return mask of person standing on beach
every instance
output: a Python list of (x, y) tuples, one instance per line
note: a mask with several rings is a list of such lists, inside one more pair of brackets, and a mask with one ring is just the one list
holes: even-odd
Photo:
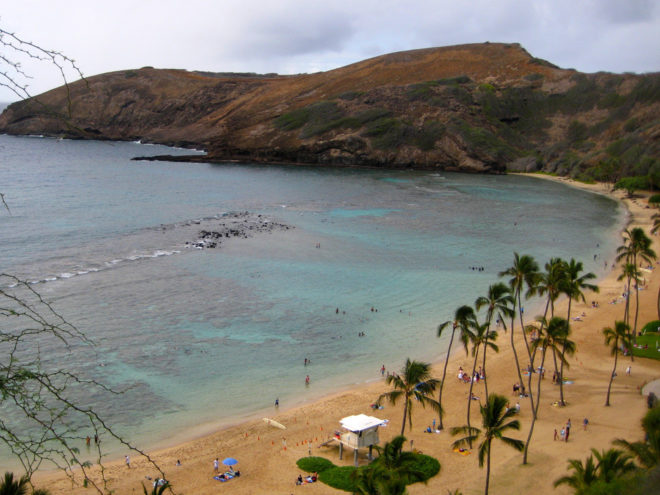
[(126, 455), (125, 458), (125, 463), (128, 469), (129, 468), (130, 470), (130, 459), (129, 455)]
[(570, 433), (571, 423), (570, 418), (569, 418), (566, 425), (565, 432), (565, 442), (569, 442), (568, 441)]
[(219, 470), (219, 460), (217, 457), (213, 462), (214, 472), (218, 472)]

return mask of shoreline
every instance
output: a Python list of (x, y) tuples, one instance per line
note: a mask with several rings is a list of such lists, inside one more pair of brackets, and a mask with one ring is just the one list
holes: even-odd
[[(233, 493), (259, 493), (265, 488), (274, 493), (288, 493), (294, 490), (293, 481), (299, 472), (294, 461), (308, 454), (307, 440), (312, 442), (312, 455), (320, 455), (339, 465), (351, 465), (351, 454), (339, 462), (336, 448), (317, 447), (339, 425), (338, 420), (347, 415), (363, 413), (390, 420), (392, 426), (381, 430), (381, 443), (397, 434), (401, 423), (401, 407), (386, 404), (384, 410), (372, 411), (369, 405), (386, 389), (382, 379), (349, 387), (312, 401), (275, 410), (270, 417), (288, 426), (286, 431), (272, 429), (259, 419), (260, 412), (236, 422), (236, 418), (218, 429), (210, 425), (202, 431), (211, 431), (166, 448), (158, 448), (151, 454), (165, 471), (178, 493), (216, 493), (218, 484), (212, 478), (212, 460), (217, 457), (236, 457), (244, 477), (231, 483)], [(531, 465), (524, 468), (530, 476), (520, 476), (519, 453), (495, 446), (497, 458), (494, 462), (492, 483), (494, 494), (507, 487), (512, 494), (530, 490), (543, 491), (547, 485), (536, 479), (529, 470), (547, 474), (546, 463), (556, 456), (549, 456), (544, 452), (548, 442), (540, 441), (548, 427), (546, 417), (551, 418), (556, 426), (569, 414), (574, 416), (573, 424), (581, 424), (576, 408), (584, 398), (577, 399), (569, 387), (565, 391), (570, 405), (563, 409), (546, 409), (545, 398), (556, 400), (556, 392), (547, 384), (541, 394), (542, 405), (530, 450)], [(605, 386), (611, 361), (600, 335), (601, 326), (591, 325), (590, 318), (617, 313), (621, 306), (607, 304), (612, 294), (620, 294), (615, 268), (610, 268), (600, 280), (601, 294), (586, 297), (600, 302), (600, 310), (574, 303), (574, 314), (588, 313), (585, 321), (572, 324), (578, 351), (567, 374), (571, 376), (576, 368), (584, 373), (577, 382), (586, 381), (584, 394), (595, 394), (594, 388)], [(438, 492), (459, 488), (466, 494), (480, 491), (484, 473), (476, 466), (476, 456), (457, 456), (448, 447), (452, 437), (445, 431), (438, 435), (424, 435), (421, 431), (434, 415), (429, 411), (417, 408), (413, 416), (413, 430), (405, 435), (422, 451), (437, 458), (443, 466), (439, 475), (429, 481), (428, 487)], [(613, 405), (602, 419), (590, 419), (590, 428), (595, 431), (602, 425), (607, 426), (592, 447), (607, 448), (609, 441), (603, 443), (603, 438), (627, 437), (636, 438), (642, 435), (636, 419), (618, 427), (621, 402), (618, 394), (625, 393), (628, 400), (638, 394), (633, 383), (621, 391), (615, 382), (612, 399)], [(447, 384), (444, 391), (445, 427), (465, 424), (464, 412), (467, 388), (451, 378), (458, 366), (471, 366), (471, 361), (456, 344), (449, 361)], [(142, 459), (134, 457), (130, 474), (120, 459), (107, 462), (106, 473), (113, 489), (120, 493), (131, 493), (147, 475), (154, 477), (155, 471)], [(498, 393), (510, 396), (510, 384), (517, 380), (512, 364), (508, 334), (500, 339), (501, 353), (489, 356), (489, 386)], [(590, 185), (577, 183), (569, 179), (533, 174), (519, 174), (555, 181), (612, 197), (627, 206), (627, 223), (648, 222), (644, 207), (611, 192), (605, 184)], [(73, 488), (60, 472), (43, 472), (34, 476), (36, 486), (47, 483), (52, 493), (89, 493), (83, 488)], [(565, 473), (566, 458), (582, 458), (588, 454), (588, 447), (577, 451), (571, 447), (581, 445), (579, 428), (567, 447), (565, 456), (553, 461), (552, 470), (559, 472), (544, 480), (549, 483)], [(647, 382), (660, 376), (660, 362), (643, 363), (638, 359), (633, 364), (634, 374)], [(640, 292), (640, 322), (655, 309), (642, 304), (648, 294), (655, 295), (660, 280), (655, 270), (649, 279), (649, 290)], [(517, 438), (526, 438), (529, 415), (527, 402), (521, 402), (523, 427)], [(325, 485), (319, 483), (303, 488), (318, 493), (337, 493)], [(640, 418), (643, 413), (643, 400), (627, 408)], [(440, 377), (444, 360), (440, 358), (433, 365), (433, 376)], [(412, 485), (409, 493), (422, 493), (427, 487)], [(559, 300), (557, 307), (558, 314), (565, 310), (566, 300)], [(288, 451), (281, 440), (283, 436), (288, 439)], [(184, 466), (173, 467), (178, 458)], [(364, 463), (364, 452), (360, 452), (360, 462)], [(570, 493), (559, 487), (556, 493)], [(459, 401), (451, 402), (451, 397), (460, 397)], [(658, 239), (653, 238), (657, 253)], [(466, 469), (475, 476), (465, 476)], [(407, 356), (401, 356), (401, 366)], [(604, 401), (604, 396), (593, 404)], [(627, 428), (627, 434), (619, 431)]]

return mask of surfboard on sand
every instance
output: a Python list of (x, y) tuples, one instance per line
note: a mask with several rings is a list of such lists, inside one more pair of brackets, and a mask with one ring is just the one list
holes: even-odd
[(275, 427), (282, 429), (286, 429), (286, 427), (280, 423), (272, 419), (268, 418), (263, 418), (264, 421), (268, 424)]

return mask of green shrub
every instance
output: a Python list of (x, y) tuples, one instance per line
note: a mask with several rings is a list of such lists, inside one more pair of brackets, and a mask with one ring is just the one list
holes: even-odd
[(436, 84), (441, 85), (450, 85), (467, 84), (473, 81), (466, 75), (461, 75), (456, 77), (446, 78), (440, 79), (435, 81)]
[(506, 161), (514, 159), (520, 154), (517, 151), (490, 131), (484, 128), (478, 127), (473, 128), (467, 123), (463, 121), (456, 121), (453, 125), (454, 130), (472, 147), (477, 151), (490, 155), (499, 161)]
[(330, 468), (334, 467), (334, 464), (329, 460), (325, 458), (314, 456), (309, 457), (304, 457), (299, 459), (296, 464), (302, 470), (306, 472), (316, 472), (320, 473)]
[(570, 144), (574, 144), (578, 142), (583, 141), (587, 136), (587, 126), (583, 123), (576, 120), (573, 120), (569, 125), (567, 132), (567, 139)]
[(353, 116), (356, 120), (361, 126), (373, 121), (383, 118), (389, 117), (392, 113), (388, 110), (383, 108), (372, 108), (359, 113)]
[(385, 134), (395, 127), (400, 126), (401, 122), (397, 118), (383, 117), (370, 122), (369, 122), (365, 130), (362, 134), (362, 136), (367, 137), (376, 137), (381, 136)]
[(643, 348), (633, 347), (632, 351), (634, 356), (649, 358), (656, 360), (660, 360), (660, 354), (657, 345), (660, 345), (660, 333), (653, 331), (636, 337), (636, 344)]
[[(354, 478), (354, 474), (357, 470), (361, 470), (378, 464), (380, 457), (376, 458), (370, 465), (357, 468), (350, 466), (336, 466), (329, 460), (319, 457), (305, 457), (297, 460), (297, 466), (302, 470), (308, 472), (318, 472), (320, 481), (336, 489), (350, 492), (354, 492), (356, 488)], [(423, 454), (412, 454), (414, 461), (409, 464), (414, 465), (414, 470), (421, 472), (424, 475), (422, 481), (426, 481), (440, 472), (440, 464), (437, 459)]]
[(434, 148), (435, 143), (445, 132), (445, 127), (441, 122), (435, 121), (426, 121), (422, 127), (422, 128), (413, 133), (413, 144), (424, 151), (429, 151)]
[(524, 76), (524, 79), (531, 82), (539, 80), (544, 79), (544, 75), (539, 73), (533, 73)]
[(337, 489), (353, 493), (356, 489), (355, 483), (353, 480), (353, 474), (356, 470), (356, 468), (352, 466), (343, 466), (339, 467), (335, 466), (319, 473), (319, 480), (324, 483), (336, 489)]
[(440, 472), (441, 467), (439, 461), (433, 457), (422, 454), (415, 454), (416, 460), (415, 465), (415, 469), (423, 474), (423, 481), (425, 481), (436, 475)]
[(660, 205), (660, 194), (654, 194), (648, 199), (648, 203), (652, 205), (656, 206)]
[(625, 177), (617, 181), (614, 185), (614, 190), (621, 189), (625, 189), (628, 193), (631, 197), (636, 190), (642, 190), (647, 189), (649, 185), (648, 181), (648, 177), (644, 176), (637, 176), (635, 177)]
[(343, 100), (350, 101), (351, 101), (359, 97), (364, 95), (364, 92), (358, 91), (349, 91), (339, 95), (339, 98)]
[(411, 101), (427, 100), (436, 95), (436, 94), (432, 87), (438, 85), (438, 83), (434, 81), (430, 81), (426, 82), (414, 84), (407, 86), (406, 97)]
[(280, 116), (275, 119), (275, 126), (282, 130), (287, 131), (294, 130), (299, 128), (306, 124), (309, 118), (309, 113), (307, 108), (300, 108), (287, 113)]
[(282, 115), (275, 119), (275, 126), (286, 131), (294, 130), (309, 125), (309, 129), (304, 130), (301, 137), (307, 137), (324, 132), (330, 128), (336, 127), (339, 123), (329, 124), (343, 118), (343, 112), (336, 102), (332, 101), (321, 101), (292, 111)]
[[(640, 330), (640, 333), (645, 334), (643, 333), (654, 332), (658, 332), (658, 328), (660, 328), (660, 320), (654, 320), (650, 322), (649, 322), (643, 326)], [(658, 196), (660, 199), (660, 195), (655, 195)]]

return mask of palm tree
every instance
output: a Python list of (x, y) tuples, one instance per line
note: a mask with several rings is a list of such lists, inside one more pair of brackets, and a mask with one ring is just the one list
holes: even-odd
[[(581, 275), (583, 268), (583, 263), (571, 259), (565, 266), (563, 271), (564, 275), (561, 285), (562, 292), (568, 296), (568, 302), (567, 321), (570, 321), (571, 309), (571, 304), (573, 300), (580, 300), (585, 301), (584, 290), (590, 290), (597, 293), (599, 290), (598, 286), (589, 283), (588, 281), (596, 278), (595, 274), (589, 272)], [(563, 371), (565, 360), (564, 358), (567, 350), (565, 346), (562, 349), (562, 359), (560, 363), (560, 370), (559, 374), (560, 382), (560, 405), (565, 406), (563, 391)]]
[(404, 436), (398, 435), (382, 447), (374, 446), (379, 454), (378, 458), (368, 466), (355, 471), (356, 489), (360, 495), (402, 495), (406, 493), (406, 485), (425, 480), (424, 473), (415, 468), (417, 459), (415, 453), (403, 451), (403, 446), (407, 440)]
[[(629, 327), (628, 332), (630, 341), (632, 342), (633, 338), (629, 324), (630, 322), (630, 292), (631, 282), (638, 283), (641, 274), (635, 264), (631, 263), (624, 263), (621, 268), (621, 272), (617, 280), (621, 280), (626, 279), (626, 289), (625, 293), (626, 297), (626, 301), (624, 309), (624, 316), (623, 320)], [(631, 361), (634, 361), (633, 353), (630, 352)]]
[(618, 358), (619, 348), (622, 344), (625, 348), (631, 349), (630, 342), (629, 327), (624, 321), (616, 321), (614, 328), (609, 327), (603, 328), (603, 334), (605, 338), (605, 344), (611, 347), (611, 353), (614, 357), (614, 365), (611, 374), (608, 386), (605, 406), (610, 406), (610, 393), (613, 380), (616, 375), (616, 370)]
[(569, 476), (566, 475), (556, 480), (553, 485), (556, 487), (560, 485), (565, 484), (575, 489), (575, 493), (579, 493), (590, 486), (598, 480), (597, 467), (591, 454), (586, 460), (584, 464), (580, 460), (572, 459), (568, 460), (569, 469), (573, 470), (573, 474)]
[(497, 346), (494, 342), (497, 336), (497, 332), (487, 332), (488, 327), (486, 323), (482, 324), (478, 324), (475, 319), (476, 326), (473, 329), (473, 333), (471, 334), (472, 352), (474, 358), (469, 390), (467, 410), (467, 420), (468, 428), (471, 424), (470, 413), (473, 394), (474, 379), (479, 352), (480, 348), (483, 344), (484, 348), (489, 347), (496, 352), (499, 350)]
[(545, 265), (545, 271), (539, 275), (536, 292), (541, 296), (546, 295), (546, 305), (543, 316), (547, 318), (548, 310), (550, 310), (550, 316), (554, 317), (554, 303), (558, 298), (562, 291), (562, 282), (564, 279), (564, 271), (566, 266), (566, 262), (560, 258), (551, 258)]
[(490, 463), (493, 439), (498, 439), (519, 451), (523, 451), (524, 443), (520, 440), (504, 436), (507, 430), (511, 429), (520, 430), (520, 421), (510, 419), (515, 413), (515, 409), (506, 410), (507, 398), (493, 393), (488, 398), (486, 404), (480, 406), (483, 430), (470, 426), (456, 427), (451, 430), (452, 435), (465, 435), (464, 437), (454, 442), (452, 447), (460, 447), (464, 445), (470, 445), (483, 434), (483, 440), (479, 447), (479, 466), (483, 467), (485, 458), (486, 462), (486, 476), (485, 495), (488, 495), (490, 472)]
[(155, 484), (151, 492), (148, 492), (146, 487), (142, 484), (144, 495), (162, 495), (170, 486), (169, 482), (165, 482), (165, 483), (161, 485)]
[(506, 330), (505, 317), (512, 317), (514, 303), (509, 287), (502, 283), (497, 283), (489, 286), (486, 296), (478, 297), (475, 303), (475, 308), (478, 310), (485, 306), (487, 308), (486, 317), (486, 338), (484, 341), (484, 350), (482, 358), (482, 365), (486, 398), (488, 397), (488, 379), (486, 371), (486, 358), (492, 320), (494, 315), (497, 313), (498, 318), (502, 323), (504, 329)]
[[(652, 263), (656, 258), (656, 254), (651, 247), (652, 241), (641, 228), (637, 227), (630, 230), (624, 230), (624, 243), (617, 248), (617, 261), (625, 260), (626, 264), (630, 263), (637, 267), (637, 262), (640, 258), (648, 263)], [(639, 302), (639, 295), (638, 280), (635, 284), (636, 300), (636, 307), (634, 324), (632, 329), (633, 339), (633, 343), (635, 340), (637, 325)], [(628, 282), (628, 299), (630, 296), (630, 283), (631, 279), (629, 277)]]
[(3, 479), (0, 483), (0, 495), (27, 495), (29, 486), (29, 480), (26, 475), (22, 476), (19, 480), (15, 480), (12, 472), (6, 472)]
[(613, 449), (603, 450), (599, 453), (596, 449), (592, 448), (592, 451), (597, 461), (598, 476), (600, 480), (608, 483), (628, 473), (638, 469), (633, 462), (631, 456), (617, 449)]
[[(471, 329), (476, 319), (474, 311), (470, 306), (465, 305), (458, 308), (455, 312), (454, 319), (442, 323), (438, 328), (437, 336), (441, 337), (445, 329), (451, 324), (452, 330), (449, 344), (446, 353), (446, 357), (439, 389), (438, 403), (442, 411), (442, 396), (446, 375), (448, 363), (455, 334), (458, 329), (459, 333), (459, 339), (463, 344), (467, 355), (470, 337), (472, 333)], [(442, 414), (439, 414), (438, 429), (443, 430), (443, 425)]]
[(406, 483), (402, 479), (394, 477), (385, 469), (375, 467), (370, 465), (355, 471), (352, 475), (355, 481), (355, 493), (362, 495), (407, 495)]
[(650, 469), (660, 464), (660, 407), (652, 407), (646, 414), (642, 420), (642, 426), (645, 432), (646, 441), (629, 442), (623, 439), (616, 439), (613, 444), (623, 447), (635, 457), (641, 466)]
[(576, 493), (581, 493), (597, 482), (609, 483), (614, 480), (619, 478), (628, 473), (635, 471), (637, 468), (631, 460), (630, 456), (617, 449), (604, 450), (600, 452), (593, 448), (591, 450), (592, 454), (586, 460), (584, 464), (581, 461), (573, 459), (569, 460), (569, 468), (575, 472), (570, 476), (566, 475), (558, 479), (554, 482), (554, 486), (556, 487), (562, 484), (566, 484), (574, 488)]
[[(514, 251), (514, 261), (511, 267), (499, 273), (499, 277), (510, 276), (509, 285), (513, 294), (514, 302), (517, 304), (521, 327), (524, 328), (523, 320), (522, 293), (526, 285), (527, 287), (527, 292), (524, 296), (527, 298), (534, 294), (539, 277), (539, 268), (534, 258), (528, 255), (519, 256), (519, 254)], [(510, 333), (511, 345), (516, 365), (516, 370), (519, 377), (519, 383), (523, 383), (519, 360), (517, 355), (514, 338), (514, 324), (515, 318), (512, 314)], [(524, 331), (523, 335), (529, 361), (531, 361), (531, 350)]]
[(404, 433), (407, 419), (412, 429), (412, 415), (413, 399), (418, 400), (424, 408), (428, 403), (440, 416), (442, 413), (439, 403), (430, 397), (431, 393), (434, 392), (439, 383), (438, 380), (430, 377), (430, 364), (416, 361), (412, 361), (408, 358), (401, 372), (402, 376), (395, 374), (388, 375), (386, 379), (386, 383), (393, 386), (394, 390), (384, 393), (377, 399), (376, 403), (380, 404), (383, 399), (387, 399), (391, 404), (395, 405), (399, 398), (403, 398), (404, 404), (403, 420), (401, 431), (401, 436)]
[[(544, 368), (545, 359), (548, 351), (551, 351), (555, 357), (558, 353), (561, 359), (560, 350), (569, 332), (569, 325), (566, 319), (558, 317), (553, 317), (549, 322), (543, 321), (543, 317), (540, 317), (541, 323), (538, 338), (531, 343), (535, 354), (537, 349), (541, 348), (541, 359), (540, 368), (541, 372), (537, 379), (537, 385), (536, 404), (533, 412), (531, 425), (525, 445), (523, 455), (523, 464), (527, 464), (528, 449), (530, 444), (535, 424), (538, 417), (538, 409), (540, 402), (541, 393), (542, 375)], [(529, 383), (531, 389), (531, 377)], [(530, 371), (530, 378), (532, 374)]]

